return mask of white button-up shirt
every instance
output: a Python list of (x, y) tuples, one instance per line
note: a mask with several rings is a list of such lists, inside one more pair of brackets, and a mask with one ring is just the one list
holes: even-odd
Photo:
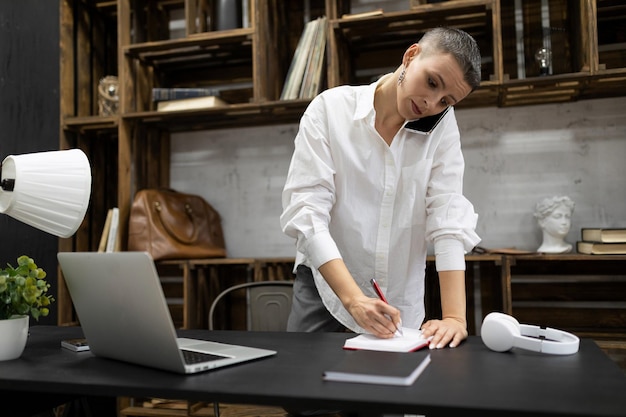
[(312, 101), (302, 118), (295, 142), (295, 148), (282, 198), (283, 210), (280, 221), (284, 233), (296, 239), (296, 265), (305, 264), (312, 269), (318, 291), (326, 307), (339, 322), (356, 332), (363, 332), (318, 271), (319, 266), (333, 259), (341, 258), (363, 292), (372, 297), (377, 297), (370, 285), (371, 277), (377, 280), (390, 304), (400, 309), (403, 326), (419, 329), (424, 319), (424, 277), (428, 242), (434, 242), (437, 270), (465, 270), (464, 253), (472, 249), (480, 240), (475, 231), (477, 217), (471, 204), (462, 194), (464, 164), (454, 110), (450, 109), (430, 133), (418, 132), (405, 126), (399, 130), (389, 147), (375, 129), (374, 94), (377, 82), (367, 86), (344, 86), (326, 90)]

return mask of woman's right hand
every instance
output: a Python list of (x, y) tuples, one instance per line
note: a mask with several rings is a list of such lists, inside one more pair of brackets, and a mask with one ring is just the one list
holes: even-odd
[(364, 295), (354, 299), (345, 306), (348, 311), (359, 325), (365, 330), (374, 335), (381, 338), (389, 338), (393, 337), (401, 326), (400, 311), (394, 307), (377, 298), (371, 298)]
[(366, 296), (357, 284), (345, 265), (342, 259), (333, 259), (319, 267), (319, 271), (341, 301), (344, 307), (351, 315), (359, 326), (369, 333), (381, 338), (390, 338), (394, 336), (397, 330), (401, 326), (400, 311), (394, 307), (379, 299)]

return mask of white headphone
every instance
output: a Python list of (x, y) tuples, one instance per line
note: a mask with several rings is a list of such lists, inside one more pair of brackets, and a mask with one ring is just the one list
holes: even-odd
[(484, 343), (489, 349), (499, 352), (507, 351), (515, 347), (536, 352), (559, 355), (567, 355), (577, 353), (579, 346), (579, 338), (571, 333), (555, 329), (549, 328), (542, 329), (542, 327), (523, 324), (519, 324), (517, 320), (511, 316), (502, 313), (492, 312), (487, 315), (482, 323), (481, 332), (481, 336)]

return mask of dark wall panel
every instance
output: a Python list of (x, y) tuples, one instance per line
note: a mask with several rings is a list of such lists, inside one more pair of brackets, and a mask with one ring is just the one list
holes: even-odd
[[(59, 2), (51, 0), (0, 0), (0, 161), (9, 155), (58, 149), (59, 139)], [(0, 215), (0, 265), (4, 268), (7, 262), (15, 264), (16, 258), (23, 254), (33, 257), (39, 266), (45, 269), (56, 295), (57, 266), (56, 255), (58, 244), (57, 238), (23, 224), (5, 215)], [(56, 324), (56, 306), (55, 302), (49, 317), (39, 320), (43, 324)]]

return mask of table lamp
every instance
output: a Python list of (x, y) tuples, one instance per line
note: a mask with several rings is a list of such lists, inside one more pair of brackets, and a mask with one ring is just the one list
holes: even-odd
[(66, 238), (72, 236), (83, 221), (89, 202), (91, 190), (91, 171), (89, 162), (85, 154), (80, 149), (73, 149), (6, 156), (0, 167), (0, 212), (38, 229), (59, 237)]

